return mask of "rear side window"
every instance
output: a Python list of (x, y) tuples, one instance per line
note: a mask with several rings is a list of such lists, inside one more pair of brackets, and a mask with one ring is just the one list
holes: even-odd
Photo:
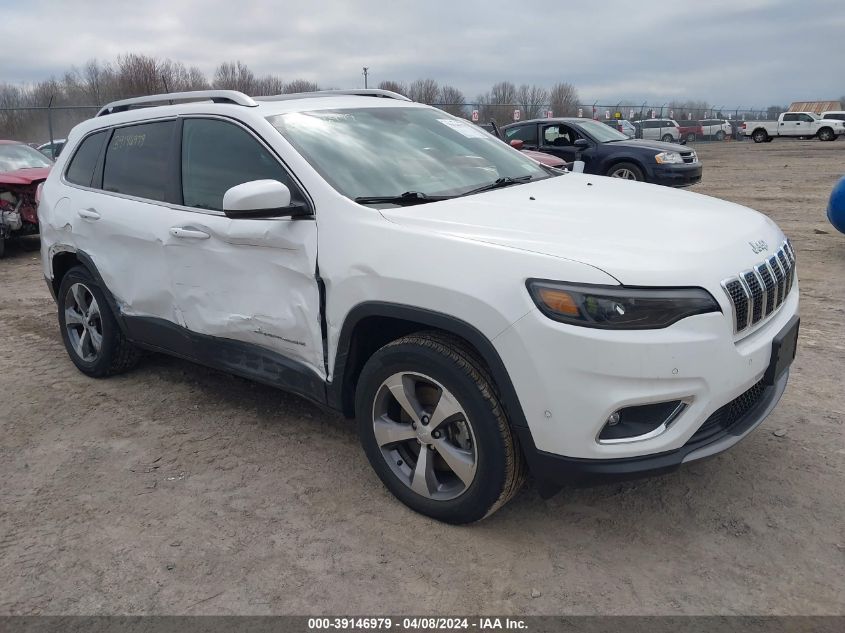
[(107, 134), (105, 130), (91, 135), (85, 138), (82, 142), (71, 160), (66, 172), (65, 176), (68, 182), (88, 187), (90, 187), (92, 183), (95, 168), (101, 152), (102, 146), (105, 141)]
[(184, 206), (221, 211), (224, 194), (230, 188), (253, 180), (272, 179), (283, 183), (291, 189), (292, 198), (297, 199), (297, 193), (289, 177), (278, 161), (252, 136), (237, 125), (214, 119), (185, 119), (183, 124), (181, 168)]
[(508, 142), (512, 140), (521, 140), (525, 143), (531, 145), (538, 145), (537, 125), (533, 124), (526, 125), (519, 126), (505, 130), (505, 135)]
[(788, 121), (796, 121), (798, 120), (798, 116), (794, 114), (784, 114), (783, 119), (781, 119), (785, 122)]
[(136, 125), (115, 129), (106, 152), (103, 180), (103, 189), (109, 191), (157, 201), (165, 201), (169, 177), (169, 161), (173, 130), (175, 125), (174, 120)]

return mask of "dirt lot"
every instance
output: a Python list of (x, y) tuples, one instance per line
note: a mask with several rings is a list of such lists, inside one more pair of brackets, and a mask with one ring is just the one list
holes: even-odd
[(725, 144), (699, 147), (706, 174), (697, 191), (755, 207), (774, 218), (792, 239), (798, 253), (803, 319), (798, 356), (788, 389), (777, 411), (748, 439), (728, 453), (664, 477), (584, 490), (568, 490), (545, 502), (529, 487), (493, 518), (470, 527), (449, 527), (416, 515), (392, 499), (369, 468), (350, 424), (284, 393), (163, 356), (151, 356), (132, 374), (98, 382), (75, 371), (60, 342), (53, 304), (41, 277), (36, 242), (22, 244), (0, 266), (0, 613), (371, 614), (375, 613), (656, 614), (730, 613), (845, 614), (845, 406), (842, 383), (845, 370), (845, 240), (827, 224), (823, 210), (831, 185), (845, 168), (845, 143), (775, 141), (769, 145)]

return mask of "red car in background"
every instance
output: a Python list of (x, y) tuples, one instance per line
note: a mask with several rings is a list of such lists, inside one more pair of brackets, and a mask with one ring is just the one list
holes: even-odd
[(694, 121), (689, 120), (685, 121), (678, 121), (681, 142), (694, 142), (697, 138), (700, 139), (704, 137), (704, 131), (699, 121)]
[(38, 186), (46, 179), (53, 162), (39, 151), (25, 144), (14, 141), (0, 140), (0, 257), (4, 256), (6, 240), (13, 237), (38, 233), (37, 202), (36, 196)]

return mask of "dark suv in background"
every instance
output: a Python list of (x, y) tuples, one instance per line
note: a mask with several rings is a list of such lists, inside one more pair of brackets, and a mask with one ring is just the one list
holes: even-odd
[(585, 173), (640, 181), (676, 187), (690, 186), (700, 181), (703, 168), (694, 150), (677, 144), (637, 139), (629, 139), (623, 134), (603, 123), (591, 119), (575, 118), (545, 118), (511, 124), (501, 128), (503, 139), (514, 146), (520, 144), (524, 149), (535, 150), (555, 155), (566, 161), (582, 160), (585, 164)]

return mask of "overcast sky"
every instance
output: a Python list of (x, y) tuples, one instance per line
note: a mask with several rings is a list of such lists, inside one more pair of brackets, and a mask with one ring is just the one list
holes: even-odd
[(703, 99), (714, 105), (749, 107), (801, 100), (836, 99), (845, 93), (845, 8), (843, 0), (687, 0), (682, 1), (548, 0), (544, 1), (340, 0), (259, 1), (247, 0), (0, 0), (0, 22), (3, 38), (0, 50), (0, 81), (16, 83), (42, 80), (92, 58), (109, 60), (124, 52), (140, 52), (198, 66), (209, 75), (220, 61), (242, 60), (257, 74), (274, 73), (286, 80), (305, 78), (326, 86), (345, 88), (363, 86), (361, 66), (369, 66), (371, 87), (383, 79), (410, 80), (427, 76), (460, 88), (470, 100), (500, 80), (549, 86), (560, 80), (575, 84), (583, 102), (646, 101), (657, 104), (674, 99)]

